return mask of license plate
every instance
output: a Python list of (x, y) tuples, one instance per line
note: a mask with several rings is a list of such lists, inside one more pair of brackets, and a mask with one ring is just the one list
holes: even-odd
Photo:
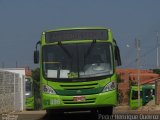
[(85, 101), (85, 97), (83, 96), (74, 96), (73, 99), (73, 101), (78, 102), (84, 102)]

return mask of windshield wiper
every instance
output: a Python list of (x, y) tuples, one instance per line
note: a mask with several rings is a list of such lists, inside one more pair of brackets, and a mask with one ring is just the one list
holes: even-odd
[(96, 43), (96, 40), (93, 40), (90, 47), (88, 49), (86, 53), (85, 55), (84, 53), (84, 65), (86, 60), (93, 48)]
[(89, 55), (93, 48), (96, 42), (96, 40), (92, 40), (94, 41), (91, 43), (91, 45), (84, 56), (85, 58)]
[(59, 40), (58, 44), (67, 55), (68, 57), (72, 59), (72, 56), (67, 49), (63, 46), (61, 42)]
[[(65, 54), (66, 52), (66, 54), (71, 60), (71, 67), (72, 69), (73, 57), (72, 56), (66, 48), (62, 45), (61, 41), (59, 41), (58, 44), (62, 49), (64, 52)], [(57, 79), (58, 78), (60, 78), (60, 71), (62, 67), (61, 65), (58, 69)]]

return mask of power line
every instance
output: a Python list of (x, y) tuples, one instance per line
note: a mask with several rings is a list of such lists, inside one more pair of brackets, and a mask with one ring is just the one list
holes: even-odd
[[(156, 46), (152, 48), (140, 56), (142, 58), (143, 58), (149, 55), (158, 48), (157, 47), (157, 46)], [(137, 58), (133, 60), (126, 65), (124, 66), (129, 67), (127, 66), (131, 65), (137, 61)], [(159, 44), (158, 47), (159, 46), (160, 46)]]
[(157, 70), (159, 67), (159, 43), (158, 39), (159, 35), (157, 31)]

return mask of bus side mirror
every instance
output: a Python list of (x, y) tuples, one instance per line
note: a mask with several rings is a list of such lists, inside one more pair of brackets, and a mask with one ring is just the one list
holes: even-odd
[(34, 52), (34, 63), (37, 64), (39, 63), (39, 52), (40, 51), (36, 50)]
[(121, 60), (119, 47), (117, 46), (115, 46), (115, 55), (116, 65), (118, 66), (122, 65)]
[(36, 44), (36, 50), (34, 52), (34, 63), (37, 64), (39, 63), (39, 51), (37, 50), (37, 46), (41, 44), (41, 42), (39, 40)]

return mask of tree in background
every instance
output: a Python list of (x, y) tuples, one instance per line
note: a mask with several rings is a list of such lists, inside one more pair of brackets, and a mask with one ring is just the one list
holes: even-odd
[(41, 103), (40, 90), (40, 70), (41, 69), (37, 68), (33, 70), (32, 69), (32, 74), (34, 89), (34, 99), (35, 97), (34, 102), (35, 100), (34, 104), (35, 102), (35, 109), (38, 110), (36, 109), (41, 109)]
[(153, 69), (153, 72), (157, 74), (160, 74), (160, 69)]
[(40, 82), (40, 68), (35, 68), (37, 69), (32, 70), (32, 77), (35, 81)]

